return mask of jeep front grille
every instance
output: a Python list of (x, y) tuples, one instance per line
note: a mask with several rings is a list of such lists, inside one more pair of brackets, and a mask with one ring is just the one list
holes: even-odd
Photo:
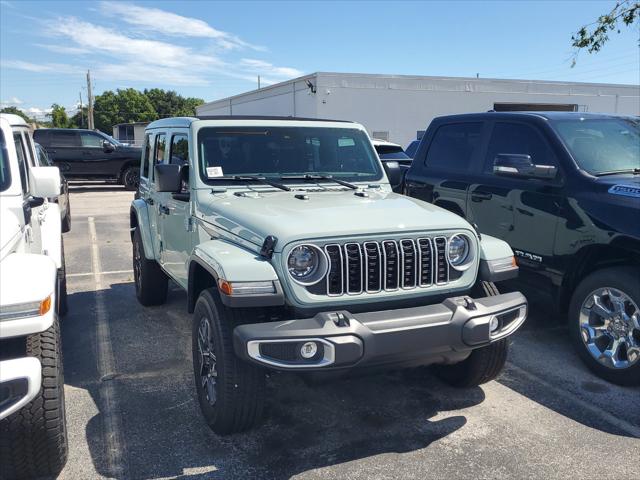
[(441, 285), (449, 283), (449, 267), (446, 255), (447, 241), (445, 237), (375, 241), (360, 243), (329, 244), (324, 247), (329, 264), (326, 280), (326, 294), (330, 296), (341, 296), (346, 294), (375, 293), (382, 291), (428, 287), (434, 284)]

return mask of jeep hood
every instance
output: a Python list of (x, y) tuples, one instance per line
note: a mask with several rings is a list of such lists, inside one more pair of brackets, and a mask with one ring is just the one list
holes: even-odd
[[(269, 234), (277, 237), (276, 251), (280, 251), (284, 246), (293, 241), (323, 239), (381, 234), (397, 234), (415, 232), (440, 231), (448, 229), (473, 229), (464, 219), (452, 213), (425, 202), (393, 193), (369, 189), (367, 197), (356, 196), (353, 191), (291, 192), (246, 192), (239, 196), (230, 193), (213, 194), (206, 190), (198, 191), (198, 218), (235, 234), (259, 246)], [(309, 199), (297, 199), (296, 195), (306, 195)]]

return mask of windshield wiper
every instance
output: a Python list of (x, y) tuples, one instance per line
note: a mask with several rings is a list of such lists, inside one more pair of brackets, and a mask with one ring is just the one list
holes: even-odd
[(321, 180), (332, 181), (339, 184), (347, 187), (351, 189), (358, 189), (359, 187), (351, 183), (333, 177), (329, 175), (319, 175), (306, 174), (302, 175), (298, 175), (284, 176), (280, 177), (281, 180)]
[(600, 172), (594, 175), (599, 176), (613, 175), (618, 174), (631, 173), (635, 175), (640, 175), (640, 168), (631, 168), (633, 169), (613, 170), (615, 171)]
[[(280, 183), (275, 182), (268, 180), (264, 177), (260, 176), (244, 175), (238, 175), (225, 179), (232, 179), (238, 181), (254, 181), (280, 189), (286, 191), (292, 191), (289, 187)], [(217, 178), (223, 178), (222, 176)]]

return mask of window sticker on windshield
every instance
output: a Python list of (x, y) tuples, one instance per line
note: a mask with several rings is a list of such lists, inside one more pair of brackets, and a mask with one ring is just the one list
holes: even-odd
[(609, 189), (609, 193), (617, 195), (627, 196), (636, 198), (640, 198), (640, 187), (629, 185), (618, 184), (613, 186)]
[(346, 147), (355, 146), (355, 142), (353, 138), (349, 137), (343, 137), (338, 139), (338, 146), (341, 147)]
[(210, 178), (222, 177), (224, 175), (222, 167), (216, 166), (212, 167), (207, 167), (206, 170), (207, 177)]

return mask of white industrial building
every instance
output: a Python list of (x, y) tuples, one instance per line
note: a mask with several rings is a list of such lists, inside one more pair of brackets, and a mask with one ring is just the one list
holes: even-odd
[(405, 145), (419, 137), (433, 118), (441, 115), (492, 110), (561, 110), (640, 115), (640, 86), (552, 81), (518, 80), (365, 74), (331, 73), (319, 72), (241, 94), (207, 103), (197, 108), (197, 116), (214, 115), (268, 115), (352, 120), (364, 124), (371, 136)]

